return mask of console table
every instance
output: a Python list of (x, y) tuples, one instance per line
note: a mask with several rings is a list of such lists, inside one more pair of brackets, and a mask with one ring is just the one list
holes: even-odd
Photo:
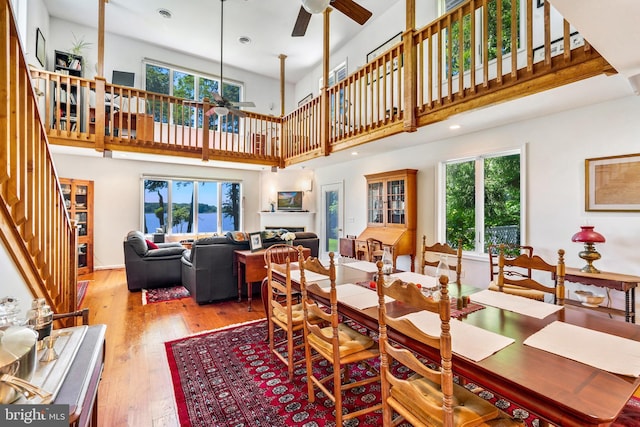
[[(565, 273), (565, 281), (569, 282), (578, 283), (617, 290), (625, 293), (625, 305), (624, 314), (626, 322), (635, 323), (635, 290), (640, 284), (640, 277), (636, 276), (608, 272), (592, 273), (586, 273), (577, 268), (567, 267)], [(610, 312), (618, 312), (622, 313), (622, 310), (601, 307), (600, 310)], [(570, 303), (570, 299), (564, 301)]]

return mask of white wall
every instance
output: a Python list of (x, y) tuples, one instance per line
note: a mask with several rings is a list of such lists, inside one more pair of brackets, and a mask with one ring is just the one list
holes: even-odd
[[(566, 252), (565, 260), (568, 266), (582, 267), (585, 263), (577, 256), (583, 246), (571, 242), (571, 237), (587, 219), (608, 241), (596, 247), (603, 257), (594, 264), (602, 270), (640, 275), (640, 253), (632, 249), (640, 238), (640, 213), (626, 212), (584, 212), (584, 159), (640, 152), (638, 137), (640, 133), (640, 98), (631, 96), (617, 100), (483, 131), (372, 157), (360, 159), (316, 169), (316, 185), (330, 184), (340, 179), (345, 179), (345, 234), (360, 234), (366, 226), (365, 211), (365, 174), (408, 168), (418, 169), (418, 217), (417, 232), (420, 240), (425, 233), (429, 242), (437, 239), (436, 216), (436, 174), (438, 162), (478, 154), (488, 151), (515, 148), (526, 144), (527, 191), (526, 208), (528, 226), (525, 232), (525, 242), (533, 246), (536, 253), (549, 260), (557, 260), (557, 250), (563, 248)], [(475, 259), (466, 257), (463, 263), (466, 284), (486, 287), (488, 280), (488, 259)], [(399, 260), (400, 267), (408, 268), (408, 257)], [(427, 128), (417, 132), (429, 132)]]
[[(216, 76), (220, 75), (220, 64), (205, 58), (192, 56), (163, 47), (127, 38), (111, 33), (105, 33), (105, 41), (104, 76), (110, 83), (113, 69), (135, 73), (135, 87), (142, 88), (143, 65), (142, 60), (147, 59), (157, 61), (185, 69)], [(47, 36), (48, 69), (53, 70), (53, 56), (54, 50), (68, 51), (74, 40), (73, 36), (91, 43), (82, 53), (85, 64), (84, 78), (93, 78), (96, 74), (97, 55), (98, 51), (97, 40), (97, 29), (52, 17), (50, 21), (50, 30)], [(279, 80), (274, 79), (225, 65), (223, 70), (225, 79), (244, 83), (244, 99), (255, 103), (257, 108), (249, 108), (248, 111), (278, 116), (280, 112), (280, 85)], [(293, 92), (293, 85), (288, 84), (285, 88), (285, 111), (290, 111), (295, 108)]]
[(142, 197), (141, 176), (146, 175), (208, 179), (219, 179), (240, 180), (243, 185), (243, 206), (245, 230), (259, 230), (259, 212), (260, 172), (234, 169), (224, 169), (202, 166), (193, 166), (154, 162), (79, 156), (63, 154), (54, 154), (53, 159), (59, 177), (94, 181), (94, 268), (106, 268), (124, 265), (122, 242), (129, 231), (141, 229), (141, 202)]

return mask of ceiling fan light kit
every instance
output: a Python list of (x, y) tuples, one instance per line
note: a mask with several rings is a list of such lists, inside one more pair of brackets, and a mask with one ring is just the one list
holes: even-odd
[(229, 109), (223, 106), (217, 106), (213, 108), (214, 112), (219, 116), (225, 116), (229, 113)]
[(302, 0), (302, 4), (306, 11), (310, 13), (315, 14), (321, 13), (330, 5), (330, 0)]

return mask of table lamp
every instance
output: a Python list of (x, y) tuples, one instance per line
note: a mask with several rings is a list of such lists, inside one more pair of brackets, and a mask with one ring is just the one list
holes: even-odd
[(579, 242), (584, 243), (584, 250), (579, 253), (579, 257), (585, 260), (588, 263), (580, 270), (589, 273), (597, 273), (601, 272), (592, 265), (593, 262), (601, 258), (601, 256), (595, 249), (594, 243), (605, 243), (605, 238), (599, 233), (594, 231), (594, 226), (587, 225), (581, 226), (581, 230), (572, 236), (572, 242)]

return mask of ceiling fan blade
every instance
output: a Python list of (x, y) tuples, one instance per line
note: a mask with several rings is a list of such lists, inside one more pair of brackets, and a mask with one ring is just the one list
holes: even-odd
[(211, 108), (207, 111), (205, 112), (205, 116), (209, 117), (210, 116), (214, 114), (215, 114), (214, 108), (216, 107), (213, 107)]
[(238, 117), (242, 118), (246, 117), (246, 113), (241, 110), (231, 107), (230, 109), (229, 107), (229, 113)]
[(305, 35), (308, 25), (312, 15), (308, 12), (301, 5), (292, 33), (292, 37), (301, 37)]
[(368, 19), (372, 16), (372, 12), (363, 7), (356, 3), (352, 0), (336, 0), (331, 2), (331, 6), (338, 10), (353, 20), (361, 25), (365, 24)]
[(244, 101), (242, 102), (230, 102), (231, 105), (235, 107), (256, 107), (255, 103), (250, 101)]
[(213, 92), (211, 93), (214, 100), (219, 103), (224, 102), (224, 98), (217, 92)]

